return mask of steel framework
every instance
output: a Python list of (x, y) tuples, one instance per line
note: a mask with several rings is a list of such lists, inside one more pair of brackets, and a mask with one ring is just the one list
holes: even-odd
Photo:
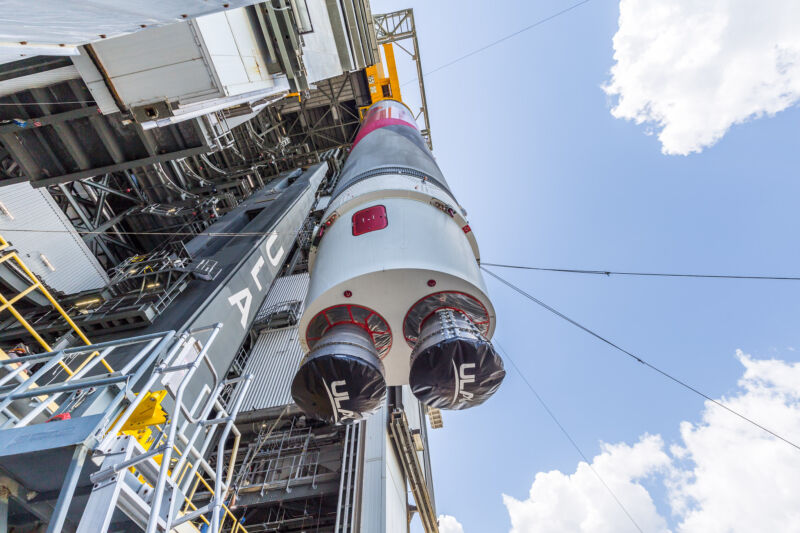
[[(38, 510), (48, 524), (48, 533), (63, 530), (78, 486), (88, 476), (92, 487), (84, 504), (76, 531), (82, 533), (106, 532), (119, 509), (129, 521), (150, 533), (161, 531), (198, 531), (194, 525), (204, 521), (213, 533), (223, 530), (227, 518), (232, 519), (230, 531), (245, 531), (224, 501), (231, 483), (240, 434), (233, 423), (252, 376), (246, 375), (233, 380), (219, 379), (206, 353), (223, 325), (219, 324), (178, 334), (170, 331), (0, 361), (0, 386), (36, 367), (29, 377), (0, 392), (0, 413), (5, 419), (0, 432), (0, 466), (15, 477), (20, 488), (29, 495), (20, 503), (30, 507), (30, 491), (53, 494), (55, 501), (51, 515)], [(169, 417), (152, 422), (152, 428), (146, 433), (131, 431), (131, 421), (141, 421), (142, 406), (168, 394), (170, 400)], [(189, 406), (184, 394), (201, 364), (212, 370), (213, 380)], [(52, 371), (76, 357), (86, 357), (85, 363), (72, 375), (60, 377)], [(240, 381), (239, 393), (227, 407), (218, 398), (223, 388)], [(100, 364), (123, 356), (119, 371), (101, 371)], [(45, 478), (29, 466), (32, 460), (51, 465)], [(226, 473), (223, 456), (230, 433), (235, 437)], [(204, 486), (211, 496), (201, 503), (195, 496), (198, 485)], [(216, 442), (217, 450), (214, 468), (206, 459)], [(56, 419), (58, 431), (44, 423)]]
[[(410, 56), (415, 63), (421, 104), (419, 112), (415, 118), (423, 117), (424, 126), (420, 131), (422, 135), (427, 141), (429, 148), (433, 149), (424, 80), (414, 16), (413, 9), (406, 9), (389, 13), (373, 15), (378, 44), (393, 43)], [(407, 41), (411, 41), (411, 51), (407, 47)]]

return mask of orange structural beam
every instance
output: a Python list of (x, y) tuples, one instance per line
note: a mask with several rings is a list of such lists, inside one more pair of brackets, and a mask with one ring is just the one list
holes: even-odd
[(372, 103), (388, 99), (402, 101), (399, 80), (397, 73), (393, 46), (390, 42), (382, 45), (384, 59), (385, 63), (380, 61), (374, 65), (367, 67), (365, 70), (367, 77), (370, 93)]

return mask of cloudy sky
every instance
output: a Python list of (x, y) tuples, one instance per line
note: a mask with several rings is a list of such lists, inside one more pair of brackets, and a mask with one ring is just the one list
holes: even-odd
[[(794, 241), (800, 222), (800, 135), (800, 4), (795, 0), (591, 0), (569, 12), (425, 77), (435, 154), (461, 204), (468, 210), (484, 262), (564, 268), (640, 271), (800, 275), (800, 251)], [(510, 364), (503, 388), (484, 407), (444, 415), (445, 428), (430, 432), (437, 503), (442, 533), (657, 532), (800, 531), (800, 452), (659, 376), (489, 279), (487, 283), (498, 313), (497, 338), (590, 461), (583, 460)], [(608, 277), (496, 269), (500, 275), (582, 323), (791, 440), (800, 443), (800, 282)], [(477, 2), (372, 0), (374, 12), (414, 6), (425, 72), (429, 71), (574, 4), (563, 0)], [(406, 101), (415, 102), (414, 82), (404, 85)], [(400, 76), (411, 81), (414, 74), (404, 66)]]

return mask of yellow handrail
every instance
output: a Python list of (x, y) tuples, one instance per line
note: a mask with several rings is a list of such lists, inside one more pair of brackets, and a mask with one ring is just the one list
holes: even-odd
[[(195, 472), (196, 480), (188, 497), (184, 496), (185, 503), (184, 513), (189, 506), (192, 510), (197, 510), (196, 505), (191, 501), (197, 488), (198, 482), (202, 483), (212, 496), (216, 493), (208, 482), (203, 477), (199, 470)], [(222, 530), (222, 526), (228, 516), (233, 520), (237, 527), (231, 533), (237, 533), (239, 532), (248, 533), (248, 530), (238, 522), (228, 506), (223, 503), (222, 506), (225, 512), (220, 523), (220, 531)], [(176, 482), (180, 482), (184, 473), (193, 467), (192, 463), (187, 460), (184, 471)], [(210, 525), (210, 523), (202, 514), (199, 519)], [(182, 455), (181, 451), (176, 447), (173, 449), (178, 456)], [(160, 455), (153, 458), (158, 462), (161, 457)], [(151, 447), (158, 443), (152, 442)], [(234, 468), (231, 464), (229, 468)]]
[[(36, 276), (25, 264), (19, 256), (17, 252), (12, 250), (0, 256), (0, 263), (13, 259), (16, 264), (32, 282), (30, 286), (9, 300), (4, 295), (0, 294), (0, 312), (8, 310), (23, 327), (40, 345), (46, 351), (53, 351), (50, 346), (15, 308), (14, 304), (32, 292), (38, 289), (70, 327), (87, 346), (93, 344), (69, 316)], [(70, 378), (87, 364), (93, 358), (100, 354), (95, 351), (88, 356), (74, 372), (65, 362), (59, 360), (59, 364)], [(0, 234), (0, 251), (5, 250), (11, 245)], [(103, 358), (101, 362), (108, 372), (114, 372), (113, 368)]]

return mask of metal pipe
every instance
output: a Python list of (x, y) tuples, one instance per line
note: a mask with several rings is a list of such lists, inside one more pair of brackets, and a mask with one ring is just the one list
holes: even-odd
[[(13, 400), (13, 396), (28, 390), (35, 382), (38, 379), (54, 367), (61, 359), (61, 357), (54, 357), (46, 363), (36, 372), (30, 378), (19, 385), (6, 395), (0, 395), (0, 397), (4, 398), (0, 403), (0, 410), (2, 410), (8, 406)], [(10, 421), (7, 421), (0, 429), (4, 429), (8, 425)]]
[(7, 382), (11, 380), (19, 374), (30, 366), (28, 363), (19, 363), (19, 366), (9, 373), (0, 379), (0, 386), (4, 385)]
[(337, 510), (334, 533), (339, 533), (339, 529), (341, 518), (341, 504), (344, 487), (344, 475), (347, 450), (347, 444), (350, 432), (351, 425), (347, 425), (345, 432), (345, 440), (343, 444), (343, 450), (342, 463), (340, 473), (340, 483), (337, 504)]
[[(204, 401), (204, 395), (209, 394), (209, 398), (213, 392), (208, 385), (204, 385), (201, 391), (195, 399), (190, 411), (193, 415), (197, 412), (200, 407), (202, 402)], [(188, 420), (185, 420), (181, 426), (180, 425), (179, 434), (185, 433), (187, 430), (190, 424)], [(206, 402), (208, 398), (207, 397), (205, 400)]]
[[(219, 403), (218, 399), (222, 389), (230, 383), (241, 381), (242, 377), (219, 384), (209, 397), (202, 413), (198, 416), (199, 422), (191, 438), (187, 440), (182, 429), (178, 436), (188, 453), (183, 454), (177, 465), (173, 469), (172, 479), (181, 484), (181, 476), (185, 480), (184, 485), (189, 482), (196, 473), (201, 463), (207, 473), (213, 474), (205, 459), (205, 451), (210, 443), (216, 428), (214, 426), (207, 435), (202, 449), (199, 453), (194, 447), (194, 442), (204, 427), (210, 425), (215, 426), (229, 418), (235, 419), (235, 415), (228, 415), (223, 406)], [(182, 476), (180, 473), (188, 459), (189, 451), (199, 460), (192, 466), (189, 476)], [(231, 466), (234, 464), (241, 434), (234, 424), (231, 429), (235, 437)], [(206, 420), (212, 405), (219, 410), (216, 421), (207, 422)], [(226, 486), (229, 486), (231, 482), (233, 466), (230, 467), (226, 481)]]
[[(206, 365), (209, 369), (212, 375), (214, 382), (214, 388), (216, 388), (219, 383), (219, 377), (212, 363), (206, 354), (201, 358)], [(195, 423), (199, 422), (203, 418), (194, 418), (189, 410), (183, 405), (181, 405), (180, 408), (187, 420), (191, 423)]]
[[(48, 393), (43, 393), (43, 388), (37, 388), (36, 392), (30, 391), (34, 396), (39, 396), (41, 400), (38, 406), (32, 409), (21, 419), (14, 426), (19, 427), (25, 426), (49, 406), (57, 402), (60, 396), (68, 391), (63, 391), (53, 392), (51, 397), (44, 396)], [(100, 362), (104, 362), (105, 358), (113, 349), (113, 347), (109, 347), (93, 359), (87, 358), (75, 373), (67, 378), (64, 383), (74, 383), (85, 375)], [(80, 382), (79, 388), (87, 388), (95, 385), (83, 385), (87, 382)], [(42, 395), (46, 398), (41, 399)]]
[(353, 464), (354, 458), (355, 441), (356, 427), (354, 426), (351, 431), (348, 446), (349, 450), (348, 455), (347, 484), (345, 495), (343, 526), (343, 532), (346, 533), (350, 530), (349, 524), (350, 512), (349, 508), (350, 504), (350, 496), (353, 489), (354, 477), (354, 468)]
[[(167, 331), (148, 334), (123, 340), (115, 340), (92, 344), (90, 347), (86, 346), (80, 346), (58, 350), (52, 350), (47, 352), (20, 357), (12, 359), (0, 360), (0, 366), (20, 362), (41, 360), (60, 353), (66, 356), (76, 353), (87, 351), (88, 349), (95, 350), (103, 349), (110, 346), (121, 347), (139, 343), (145, 340), (161, 338), (171, 333), (174, 337), (175, 331)], [(124, 367), (120, 372), (124, 372)]]
[[(188, 486), (188, 484), (193, 477), (198, 475), (197, 472), (202, 464), (205, 472), (210, 476), (216, 475), (215, 473), (210, 467), (204, 457), (208, 448), (211, 444), (214, 435), (216, 431), (217, 426), (213, 426), (211, 431), (207, 434), (202, 446), (195, 455), (198, 459), (193, 465), (189, 473), (185, 478), (185, 486)], [(222, 415), (217, 415), (219, 419)]]
[[(12, 305), (8, 305), (8, 310), (30, 335), (46, 350), (51, 350), (51, 347), (47, 343), (35, 330), (19, 312)], [(65, 371), (69, 374), (73, 373), (63, 361), (59, 363)], [(9, 304), (9, 301), (4, 296), (0, 294), (0, 304)], [(18, 265), (23, 266), (21, 261), (17, 260)]]
[(88, 379), (83, 381), (77, 380), (70, 381), (54, 385), (49, 385), (31, 390), (26, 390), (23, 392), (10, 394), (7, 398), (11, 398), (11, 401), (39, 396), (58, 393), (69, 392), (80, 389), (95, 387), (99, 387), (116, 383), (127, 381), (127, 376), (121, 375), (117, 375), (104, 378), (94, 379)]
[(89, 450), (87, 446), (81, 443), (76, 446), (55, 506), (47, 529), (47, 533), (61, 533), (77, 483), (87, 454)]
[[(353, 520), (360, 520), (361, 512), (361, 501), (362, 479), (360, 475), (360, 468), (363, 460), (364, 440), (365, 422), (361, 421), (356, 424), (358, 428), (357, 447), (355, 460), (355, 469), (354, 480), (355, 480), (353, 496), (352, 512)], [(351, 527), (351, 531), (360, 531), (360, 522), (356, 522), (356, 528)]]
[[(209, 431), (200, 450), (199, 451), (193, 448), (187, 448), (197, 459), (188, 475), (184, 476), (184, 480), (182, 490), (185, 492), (191, 480), (196, 474), (200, 466), (203, 466), (205, 472), (210, 476), (216, 475), (204, 458), (207, 450), (211, 443), (214, 435), (218, 426), (213, 423), (211, 432)], [(214, 405), (219, 411), (215, 420), (221, 421), (225, 418), (228, 418), (228, 414), (215, 398)], [(177, 436), (185, 446), (188, 441), (182, 433)], [(231, 427), (235, 435), (240, 436), (240, 433), (235, 425)], [(202, 418), (208, 417), (207, 412)]]
[(226, 489), (231, 486), (232, 479), (241, 438), (241, 433), (233, 425), (234, 435), (234, 442), (229, 463), (228, 472), (225, 482)]
[(9, 502), (10, 490), (6, 486), (0, 487), (0, 533), (8, 533), (8, 520)]
[[(120, 371), (121, 373), (126, 374), (130, 372), (135, 366), (140, 358), (144, 356), (145, 354), (150, 353), (154, 346), (159, 342), (159, 338), (152, 339), (137, 352), (135, 356), (124, 365)], [(164, 339), (162, 339), (160, 344), (164, 344)]]
[(231, 411), (231, 415), (223, 430), (219, 440), (217, 456), (215, 482), (214, 501), (211, 524), (211, 529), (210, 533), (219, 533), (220, 523), (220, 510), (223, 504), (223, 496), (228, 487), (223, 485), (222, 481), (223, 473), (222, 475), (225, 442), (235, 419), (236, 414), (240, 408), (250, 384), (253, 378), (253, 374), (247, 374), (242, 386), (242, 391), (238, 397)]
[[(101, 361), (105, 361), (107, 357), (114, 348), (113, 347), (109, 347), (100, 352), (96, 350), (90, 350), (93, 352), (74, 370), (75, 374), (70, 378), (75, 378), (80, 376), (84, 374), (83, 369), (88, 366), (90, 368), (94, 366)], [(95, 361), (90, 366), (90, 362), (94, 360)]]
[(160, 447), (150, 450), (142, 454), (122, 462), (115, 464), (108, 468), (97, 472), (90, 476), (90, 481), (93, 483), (97, 483), (106, 479), (112, 476), (119, 471), (135, 465), (148, 459), (164, 451), (165, 447), (161, 445)]
[[(201, 424), (196, 424), (195, 430), (190, 438), (184, 443), (187, 452), (182, 455), (173, 469), (173, 473), (172, 477), (175, 482), (179, 482), (179, 476), (188, 458), (188, 450), (193, 448), (195, 441), (204, 428), (205, 426)], [(220, 383), (214, 391), (212, 391), (202, 411), (198, 416), (198, 420), (205, 420), (214, 405), (213, 398), (220, 393), (221, 389), (224, 385)]]

